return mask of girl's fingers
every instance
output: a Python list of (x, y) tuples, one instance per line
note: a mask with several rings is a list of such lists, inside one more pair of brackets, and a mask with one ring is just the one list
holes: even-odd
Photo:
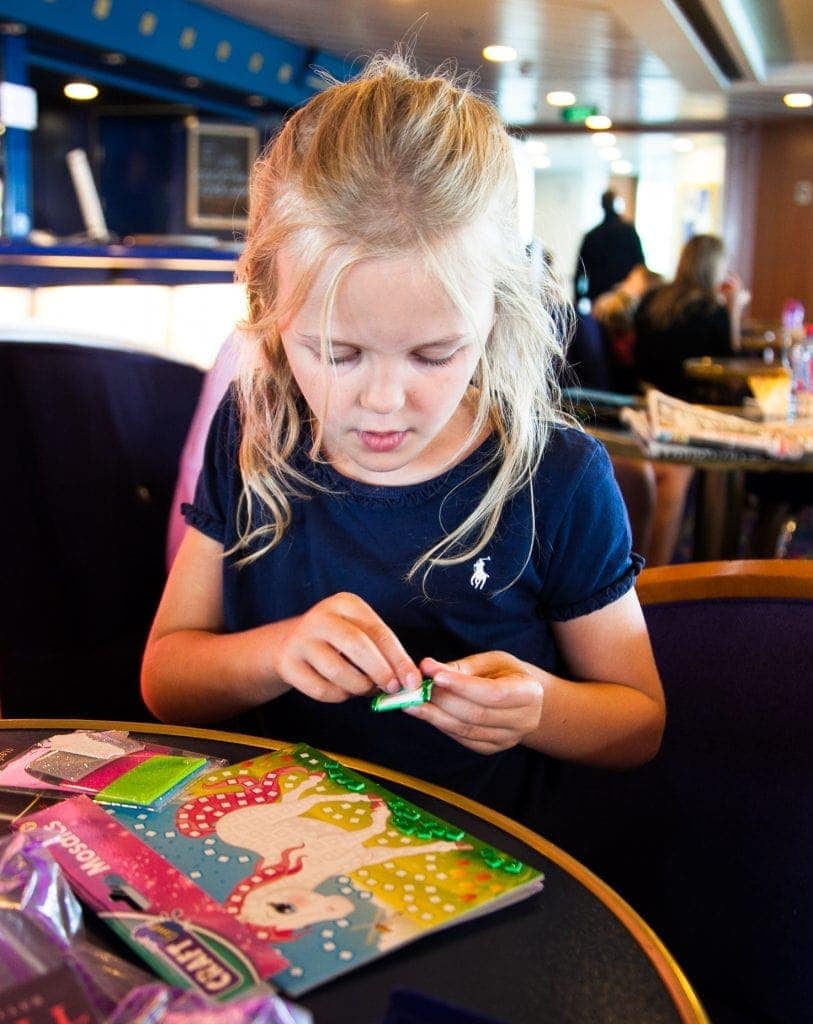
[(308, 655), (308, 661), (311, 668), (322, 678), (332, 685), (343, 690), (350, 695), (362, 695), (369, 692), (372, 688), (371, 678), (327, 642), (320, 642), (312, 646)]
[(383, 659), (383, 670), (376, 676), (370, 676), (377, 685), (383, 688), (394, 678), (405, 688), (418, 688), (423, 678), (415, 664), (409, 656), (392, 630), (374, 613), (370, 609), (370, 613), (360, 625), (377, 654)]
[(477, 725), (459, 720), (439, 706), (430, 703), (404, 709), (404, 713), (425, 721), (463, 745), (483, 753), (490, 753), (515, 746), (520, 740), (520, 736), (516, 730), (492, 725)]
[(466, 707), (509, 711), (541, 703), (543, 691), (542, 683), (528, 675), (515, 674), (494, 678), (486, 678), (443, 670), (431, 676), (438, 688), (436, 701), (450, 708), (454, 707), (461, 717), (470, 717), (478, 712), (472, 710), (466, 711)]
[(310, 698), (321, 702), (340, 703), (347, 699), (348, 695), (347, 691), (332, 683), (305, 662), (295, 664), (291, 672), (292, 679), (289, 684)]

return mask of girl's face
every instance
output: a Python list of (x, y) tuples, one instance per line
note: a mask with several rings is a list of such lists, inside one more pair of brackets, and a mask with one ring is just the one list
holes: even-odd
[[(467, 281), (463, 292), (474, 314), (472, 323), (455, 306), (441, 285), (426, 273), (416, 258), (372, 259), (356, 265), (343, 275), (335, 300), (331, 324), (332, 360), (327, 366), (322, 358), (321, 323), (325, 294), (342, 253), (329, 259), (299, 309), (279, 325), (283, 346), (295, 380), (322, 429), (324, 454), (338, 472), (362, 482), (386, 485), (405, 485), (429, 479), (457, 461), (477, 443), (465, 443), (474, 418), (470, 403), (464, 400), (494, 317), (493, 282)], [(284, 251), (278, 257), (280, 300), (294, 293), (297, 267), (294, 257)]]

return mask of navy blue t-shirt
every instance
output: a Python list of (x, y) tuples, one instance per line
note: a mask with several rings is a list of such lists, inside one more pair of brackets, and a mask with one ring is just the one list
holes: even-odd
[[(488, 463), (496, 442), (491, 438), (456, 467), (431, 480), (414, 485), (387, 487), (356, 482), (309, 458), (305, 441), (295, 460), (296, 469), (322, 487), (292, 501), (293, 522), (278, 545), (249, 566), (237, 567), (238, 554), (224, 558), (223, 587), (225, 626), (228, 631), (243, 630), (300, 614), (327, 596), (349, 590), (364, 599), (393, 630), (416, 663), (427, 655), (446, 662), (478, 651), (503, 650), (548, 670), (563, 670), (549, 624), (587, 614), (617, 599), (631, 587), (642, 561), (631, 553), (628, 519), (606, 452), (589, 436), (575, 429), (555, 428), (534, 481), (533, 496), (526, 488), (506, 506), (494, 537), (478, 555), (459, 565), (433, 568), (422, 587), (421, 575), (408, 582), (404, 579), (414, 560), (473, 509), (494, 474)], [(527, 802), (540, 800), (543, 756), (521, 747), (492, 757), (476, 754), (424, 723), (397, 712), (378, 714), (371, 712), (369, 696), (338, 704), (319, 703), (293, 690), (266, 705), (264, 713), (267, 735), (370, 760), (470, 795), (527, 821)], [(187, 522), (229, 549), (237, 540), (236, 517), (242, 486), (237, 460), (240, 430), (234, 399), (228, 395), (214, 418), (193, 505), (183, 506)]]

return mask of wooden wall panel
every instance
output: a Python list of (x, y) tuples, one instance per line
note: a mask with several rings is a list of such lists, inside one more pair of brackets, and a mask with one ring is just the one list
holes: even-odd
[(760, 320), (771, 321), (779, 318), (783, 302), (790, 297), (801, 300), (805, 306), (807, 322), (813, 321), (813, 126), (809, 118), (802, 118), (798, 124), (766, 124), (761, 129), (753, 267), (751, 315)]

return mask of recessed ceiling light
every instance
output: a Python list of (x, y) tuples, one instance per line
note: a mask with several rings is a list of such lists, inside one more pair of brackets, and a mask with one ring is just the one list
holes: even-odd
[(810, 93), (802, 92), (792, 92), (783, 96), (783, 101), (788, 107), (795, 108), (806, 108), (813, 105), (813, 97)]
[(619, 159), (621, 156), (621, 151), (616, 147), (605, 147), (598, 150), (598, 155), (609, 161)]
[(673, 150), (677, 152), (688, 152), (692, 151), (694, 147), (694, 143), (691, 139), (684, 137), (678, 137), (673, 140), (672, 145)]
[(119, 52), (109, 52), (102, 54), (101, 58), (104, 63), (110, 66), (120, 66), (126, 63), (126, 59), (125, 55)]
[(67, 83), (64, 87), (63, 92), (66, 97), (75, 100), (85, 101), (94, 99), (98, 96), (99, 90), (93, 83), (76, 81)]
[(575, 94), (569, 91), (560, 90), (556, 90), (547, 93), (546, 100), (549, 105), (557, 107), (566, 107), (574, 104), (576, 99)]
[(624, 159), (613, 161), (611, 165), (611, 170), (616, 174), (623, 175), (627, 175), (631, 173), (633, 168), (630, 161)]
[(493, 62), (510, 62), (517, 59), (517, 52), (513, 47), (505, 45), (493, 44), (485, 47), (482, 51), (482, 56), (486, 59)]
[(612, 128), (612, 120), (606, 115), (595, 114), (587, 117), (584, 122), (585, 126), (589, 129), (595, 131), (604, 131)]
[(609, 132), (603, 131), (602, 132), (598, 132), (592, 136), (592, 141), (595, 146), (600, 147), (611, 147), (615, 145), (616, 141), (615, 135)]

